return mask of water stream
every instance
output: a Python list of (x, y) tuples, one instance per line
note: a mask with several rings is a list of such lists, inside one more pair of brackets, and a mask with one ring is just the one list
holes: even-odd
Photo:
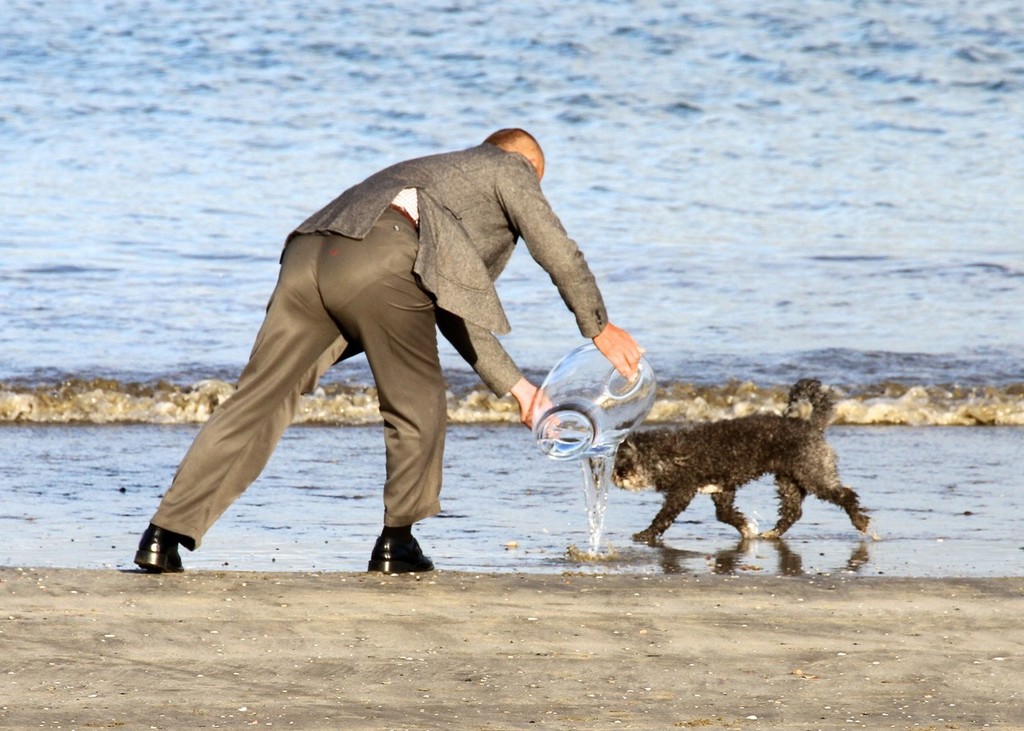
[(589, 455), (588, 459), (580, 461), (584, 479), (584, 487), (589, 533), (589, 551), (583, 558), (594, 560), (601, 557), (600, 543), (604, 527), (612, 471), (614, 464), (614, 452)]

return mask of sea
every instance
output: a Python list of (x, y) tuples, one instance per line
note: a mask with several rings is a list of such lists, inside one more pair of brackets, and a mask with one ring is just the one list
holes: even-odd
[[(844, 478), (871, 512), (873, 537), (860, 536), (837, 508), (808, 497), (803, 518), (779, 541), (740, 541), (734, 530), (715, 521), (709, 498), (700, 495), (655, 547), (631, 541), (659, 509), (659, 494), (610, 491), (600, 557), (580, 555), (589, 538), (580, 464), (545, 458), (508, 399), (494, 398), (447, 344), (441, 347), (450, 401), (443, 512), (416, 529), (440, 569), (467, 571), (899, 576), (1024, 576), (1024, 342), (1024, 175), (1024, 6), (1012, 0), (738, 0), (702, 4), (660, 0), (525, 0), (508, 7), (475, 0), (358, 3), (333, 0), (6, 1), (0, 8), (0, 566), (132, 569), (134, 546), (199, 427), (233, 390), (273, 288), (283, 239), (304, 218), (366, 175), (403, 159), (476, 145), (495, 128), (530, 129), (547, 152), (544, 191), (598, 279), (612, 320), (640, 340), (658, 380), (658, 396), (644, 426), (689, 424), (782, 410), (790, 383), (817, 377), (839, 393), (836, 422), (828, 431)], [(263, 474), (183, 560), (194, 570), (362, 571), (380, 524), (383, 445), (373, 383), (364, 359), (336, 366), (310, 396)], [(521, 245), (497, 286), (514, 330), (502, 341), (529, 377), (539, 383), (562, 355), (585, 342), (547, 276)], [(739, 506), (766, 528), (775, 520), (774, 486), (766, 477), (740, 490)]]

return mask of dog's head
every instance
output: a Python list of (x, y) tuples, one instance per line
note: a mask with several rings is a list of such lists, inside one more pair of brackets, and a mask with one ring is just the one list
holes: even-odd
[(789, 393), (787, 406), (783, 412), (785, 416), (800, 418), (810, 421), (821, 429), (825, 429), (834, 417), (836, 392), (831, 387), (823, 385), (818, 379), (803, 378), (794, 384)]
[(648, 468), (648, 463), (643, 457), (641, 450), (634, 437), (629, 437), (620, 444), (616, 453), (612, 476), (612, 481), (617, 487), (631, 491), (640, 491), (654, 489), (655, 476)]

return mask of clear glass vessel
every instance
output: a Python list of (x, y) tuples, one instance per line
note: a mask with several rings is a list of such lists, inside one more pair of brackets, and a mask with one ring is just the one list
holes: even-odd
[(631, 380), (621, 376), (593, 344), (585, 344), (569, 353), (558, 362), (545, 379), (535, 404), (533, 423), (535, 437), (540, 448), (547, 456), (557, 460), (580, 459), (597, 455), (611, 455), (629, 432), (643, 421), (653, 404), (656, 390), (656, 380), (650, 365), (642, 358), (637, 372)]

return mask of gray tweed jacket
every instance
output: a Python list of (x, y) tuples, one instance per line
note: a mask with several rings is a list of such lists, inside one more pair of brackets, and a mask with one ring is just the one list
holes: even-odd
[(351, 188), (305, 221), (288, 237), (306, 233), (335, 233), (358, 239), (364, 238), (398, 192), (405, 188), (417, 188), (420, 220), (420, 248), (414, 268), (424, 288), (436, 298), (440, 330), (496, 394), (505, 395), (522, 374), (492, 333), (507, 333), (510, 327), (493, 284), (506, 265), (520, 236), (535, 260), (548, 273), (568, 308), (574, 313), (582, 336), (593, 339), (609, 321), (600, 291), (579, 247), (568, 235), (543, 194), (532, 166), (524, 157), (485, 143), (473, 148), (415, 159), (390, 166)]

